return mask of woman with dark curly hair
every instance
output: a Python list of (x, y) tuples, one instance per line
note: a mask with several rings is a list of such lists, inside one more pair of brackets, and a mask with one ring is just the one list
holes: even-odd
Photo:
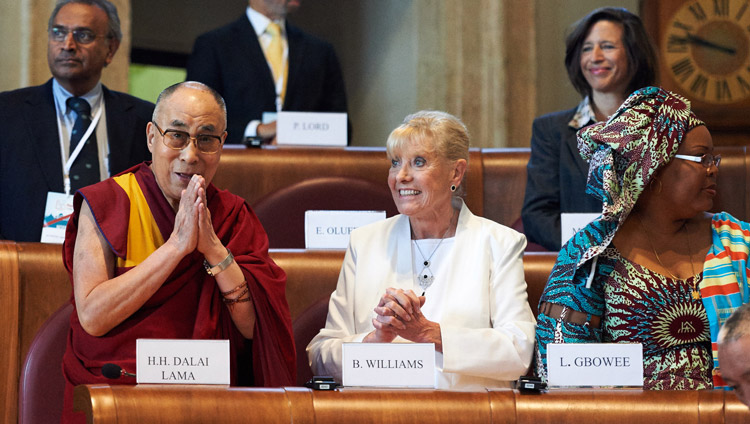
[(605, 120), (615, 112), (629, 94), (639, 88), (656, 84), (657, 62), (655, 50), (639, 17), (622, 8), (605, 7), (593, 11), (575, 24), (571, 33), (567, 36), (565, 62), (570, 81), (583, 98), (582, 102), (575, 108), (546, 115), (535, 119), (532, 130), (531, 155), (527, 168), (527, 183), (522, 215), (524, 230), (530, 242), (537, 243), (549, 250), (559, 250), (561, 245), (561, 213), (597, 212), (601, 211), (601, 201), (585, 194), (587, 165), (580, 156), (576, 142), (576, 132), (582, 127)]

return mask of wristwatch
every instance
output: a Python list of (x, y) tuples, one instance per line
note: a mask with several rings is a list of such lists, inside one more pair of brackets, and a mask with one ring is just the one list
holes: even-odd
[(204, 258), (204, 266), (208, 275), (213, 276), (217, 275), (231, 265), (234, 260), (234, 257), (227, 247), (227, 252), (228, 254), (226, 258), (219, 263), (215, 265), (210, 265)]

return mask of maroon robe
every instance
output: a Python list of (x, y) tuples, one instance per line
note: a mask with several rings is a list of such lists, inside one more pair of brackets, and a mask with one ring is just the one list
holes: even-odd
[[(235, 326), (222, 298), (214, 277), (208, 275), (203, 265), (203, 255), (197, 250), (185, 257), (154, 295), (133, 315), (101, 337), (90, 336), (81, 326), (75, 307), (75, 298), (70, 296), (74, 307), (63, 365), (66, 386), (63, 422), (83, 422), (83, 413), (72, 413), (72, 393), (75, 385), (96, 383), (119, 384), (135, 384), (135, 378), (127, 377), (111, 380), (101, 376), (101, 366), (113, 362), (132, 374), (136, 372), (136, 338), (196, 339), (230, 339), (230, 353), (232, 385), (251, 385), (269, 387), (294, 385), (296, 378), (296, 362), (290, 314), (285, 295), (286, 274), (269, 258), (267, 236), (255, 214), (242, 198), (209, 185), (206, 191), (207, 202), (216, 235), (233, 254), (248, 283), (256, 317), (253, 341), (246, 340)], [(73, 285), (73, 260), (78, 220), (83, 200), (87, 202), (99, 228), (115, 256), (123, 259), (127, 257), (128, 220), (131, 204), (129, 194), (111, 178), (79, 190), (74, 197), (74, 213), (67, 226), (63, 254), (65, 265)], [(176, 214), (160, 190), (147, 162), (123, 172), (134, 174), (163, 239), (167, 241), (172, 231)], [(115, 277), (131, 268), (115, 267)]]

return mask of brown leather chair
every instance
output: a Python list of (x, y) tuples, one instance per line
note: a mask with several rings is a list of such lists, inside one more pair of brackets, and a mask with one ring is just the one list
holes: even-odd
[(253, 205), (253, 209), (263, 225), (268, 235), (270, 248), (305, 248), (304, 221), (305, 210), (385, 210), (387, 218), (398, 213), (389, 190), (385, 182), (377, 184), (364, 179), (349, 177), (326, 177), (310, 179), (296, 183), (266, 196)]
[(31, 344), (20, 373), (19, 390), (18, 420), (19, 424), (33, 423), (48, 423), (61, 422), (65, 382), (62, 372), (62, 358), (65, 352), (71, 314), (73, 310), (72, 304), (66, 303), (50, 316), (40, 329)]
[(303, 312), (300, 315), (293, 323), (293, 331), (294, 335), (297, 359), (297, 386), (303, 386), (313, 375), (309, 363), (306, 348), (309, 343), (319, 332), (321, 328), (325, 327), (327, 316), (330, 296), (324, 296), (319, 299)]

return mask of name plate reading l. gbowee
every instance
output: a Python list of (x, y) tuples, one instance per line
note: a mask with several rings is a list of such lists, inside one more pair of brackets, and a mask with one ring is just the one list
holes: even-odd
[(343, 343), (343, 386), (378, 387), (436, 388), (435, 361), (435, 348), (433, 343)]
[(336, 146), (347, 146), (347, 113), (291, 112), (283, 111), (278, 113), (277, 128), (277, 145)]
[(339, 210), (334, 211), (318, 210), (309, 210), (305, 212), (305, 240), (306, 248), (311, 249), (343, 249), (347, 248), (351, 231), (360, 227), (386, 218), (386, 211), (374, 211), (352, 210), (343, 211)]
[(141, 339), (137, 339), (136, 346), (137, 383), (176, 384), (203, 384), (230, 385), (229, 340)]
[(638, 343), (565, 343), (561, 344), (548, 344), (547, 351), (548, 385), (560, 387), (591, 386), (632, 386), (641, 387), (643, 383), (643, 355), (642, 344)]

